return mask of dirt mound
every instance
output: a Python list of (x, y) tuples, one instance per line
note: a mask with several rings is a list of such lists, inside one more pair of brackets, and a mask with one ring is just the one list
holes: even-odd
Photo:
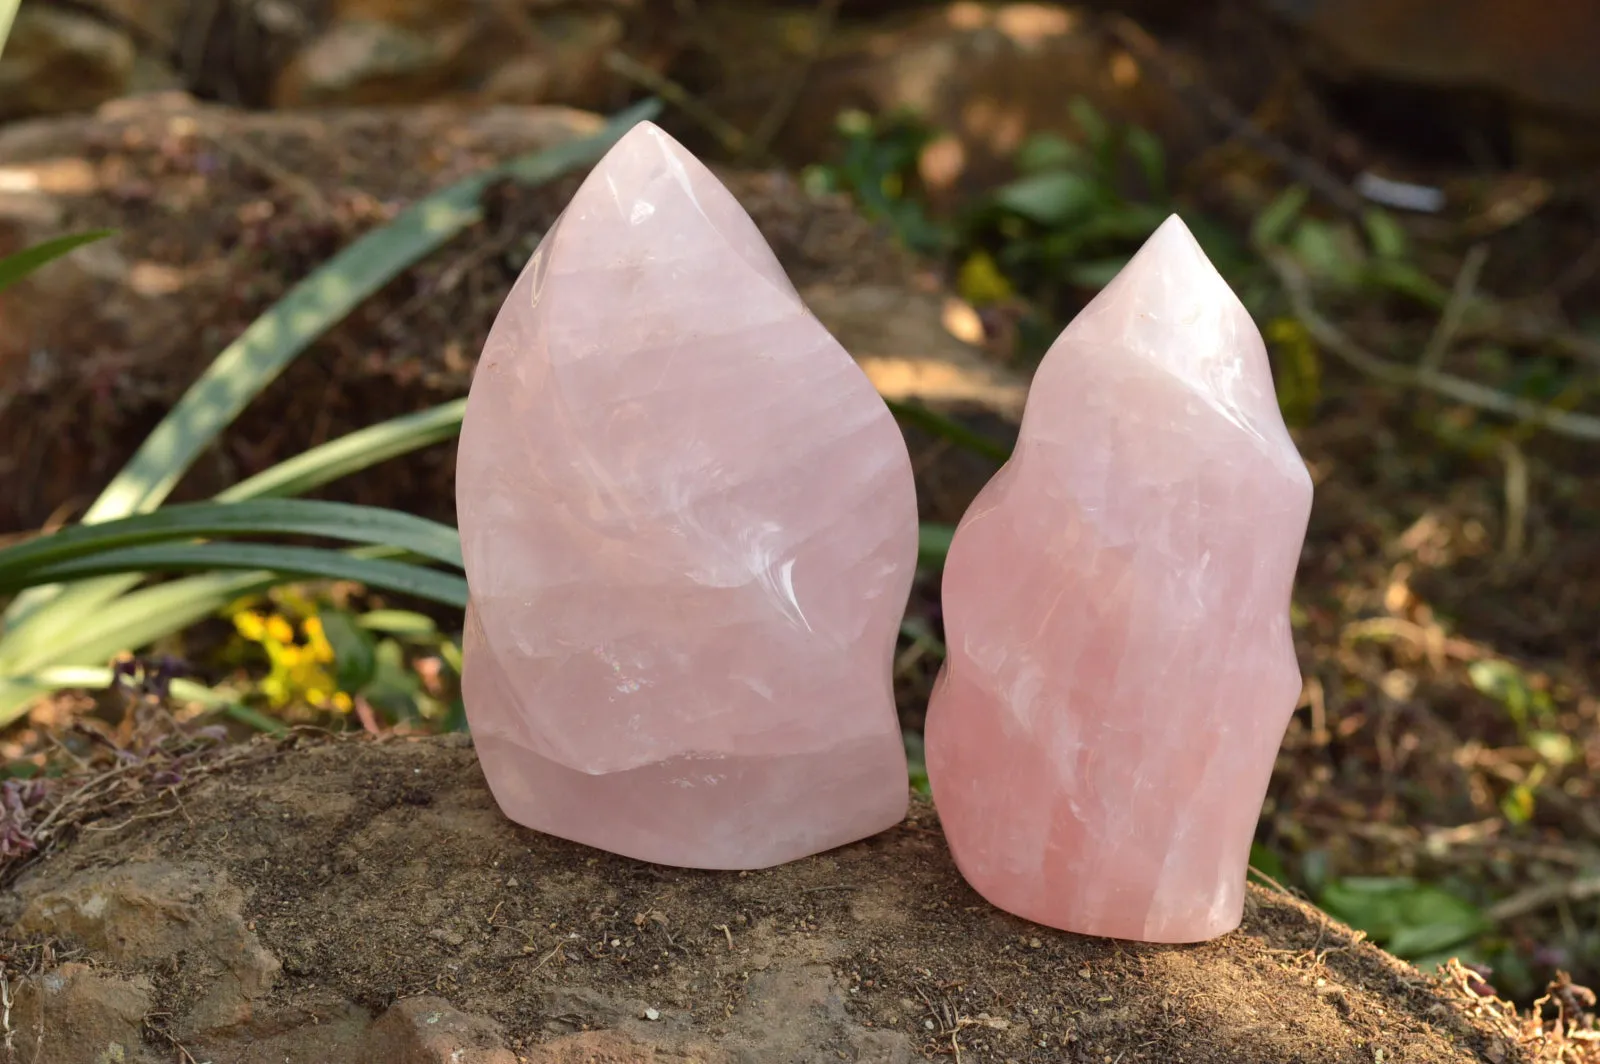
[(111, 810), (21, 877), (0, 910), (13, 941), (2, 946), (10, 970), (32, 969), (13, 985), (8, 1060), (36, 1064), (96, 1061), (338, 1062), (743, 1062), (1133, 1061), (1243, 1064), (1516, 1061), (1516, 1050), (1474, 1026), (1436, 984), (1293, 899), (1252, 890), (1243, 931), (1194, 948), (1142, 946), (1052, 932), (997, 912), (966, 887), (951, 863), (932, 810), (919, 803), (906, 823), (876, 838), (776, 869), (747, 873), (688, 871), (645, 865), (519, 829), (497, 813), (465, 737), (270, 747), (138, 811)]
[[(336, 251), (422, 195), (491, 164), (594, 131), (600, 118), (561, 108), (354, 110), (256, 115), (175, 98), (116, 104), (97, 116), (24, 123), (0, 130), (0, 253), (64, 231), (108, 226), (118, 234), (44, 270), (0, 302), (0, 476), (0, 531), (36, 527), (57, 509), (84, 507), (195, 377), (251, 320)], [(273, 384), (185, 481), (179, 497), (203, 496), (331, 436), (464, 395), (482, 341), (517, 273), (581, 179), (581, 174), (535, 189), (505, 181), (486, 194), (484, 219), (368, 301)], [(950, 335), (941, 324), (942, 296), (843, 198), (809, 196), (785, 173), (743, 171), (722, 175), (761, 228), (808, 304), (887, 394), (1013, 418), (1020, 413), (1024, 384)], [(336, 497), (453, 519), (453, 449), (441, 446), (339, 487)], [(976, 485), (965, 485), (947, 508), (957, 516)]]

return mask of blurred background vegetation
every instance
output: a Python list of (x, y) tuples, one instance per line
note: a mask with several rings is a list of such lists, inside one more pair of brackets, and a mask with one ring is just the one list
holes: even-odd
[[(1420, 966), (1458, 955), (1498, 992), (1527, 1002), (1559, 972), (1600, 982), (1600, 182), (1600, 11), (1582, 2), (1366, 0), (1056, 3), (335, 0), (0, 0), (0, 251), (1, 595), (11, 595), (0, 635), (0, 748), (6, 776), (0, 859), (27, 857), (32, 781), (139, 755), (177, 731), (223, 743), (297, 726), (408, 734), (462, 729), (459, 646), (464, 596), (447, 473), (470, 365), (499, 301), (575, 181), (627, 124), (650, 114), (726, 174), (824, 320), (854, 353), (884, 355), (875, 378), (907, 428), (925, 500), (923, 565), (894, 668), (916, 784), (923, 704), (943, 654), (936, 576), (950, 524), (1008, 450), (1027, 373), (1064, 325), (1169, 213), (1180, 212), (1255, 316), (1268, 342), (1281, 404), (1318, 487), (1292, 618), (1306, 684), (1261, 818), (1254, 874), (1297, 891)], [(886, 294), (868, 329), (826, 298), (863, 286)], [(924, 356), (939, 372), (902, 388), (883, 367)], [(883, 335), (883, 319), (925, 330)]]

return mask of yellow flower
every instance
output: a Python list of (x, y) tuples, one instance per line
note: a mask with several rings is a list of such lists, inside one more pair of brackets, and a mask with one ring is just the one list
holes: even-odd
[(349, 713), (353, 708), (353, 701), (350, 695), (342, 691), (335, 692), (331, 700), (332, 707), (340, 713)]
[(977, 251), (970, 255), (960, 268), (957, 281), (957, 289), (960, 295), (973, 305), (979, 307), (1008, 300), (1014, 295), (1014, 290), (1009, 280), (1003, 275), (994, 259), (985, 252)]
[(302, 626), (307, 642), (307, 649), (314, 660), (327, 663), (333, 662), (335, 657), (334, 651), (327, 639), (319, 617), (312, 616), (306, 619)]
[(262, 641), (266, 630), (266, 623), (264, 617), (259, 613), (252, 611), (242, 611), (234, 616), (233, 621), (237, 632), (246, 639), (256, 642)]
[(295, 638), (293, 628), (289, 621), (280, 615), (274, 615), (266, 621), (266, 636), (276, 642), (284, 644), (293, 643)]

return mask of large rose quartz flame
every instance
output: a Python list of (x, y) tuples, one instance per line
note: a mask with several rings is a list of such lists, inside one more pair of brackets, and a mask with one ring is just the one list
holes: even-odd
[(471, 388), (458, 456), (457, 508), (472, 602), (465, 635), (464, 699), (477, 750), (495, 798), (508, 817), (542, 831), (650, 862), (733, 870), (769, 866), (877, 833), (904, 817), (908, 794), (904, 754), (891, 691), (890, 662), (917, 555), (916, 507), (908, 452), (890, 413), (860, 369), (804, 306), (751, 219), (701, 162), (647, 122), (628, 132), (587, 178), (515, 284), (490, 333)]
[(1302, 685), (1288, 623), (1291, 586), (1308, 520), (1313, 486), (1277, 408), (1265, 346), (1245, 310), (1181, 222), (1173, 216), (1062, 334), (1038, 367), (1014, 455), (976, 500), (954, 534), (942, 583), (949, 656), (926, 720), (926, 760), (934, 798), (959, 867), (974, 888), (997, 906), (1045, 925), (1088, 934), (1160, 942), (1198, 941), (1232, 930), (1241, 920), (1249, 848), (1276, 752)]

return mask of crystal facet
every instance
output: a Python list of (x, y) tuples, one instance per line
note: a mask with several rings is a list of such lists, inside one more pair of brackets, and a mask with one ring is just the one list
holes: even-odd
[(860, 369), (804, 306), (751, 219), (709, 170), (661, 130), (645, 122), (627, 134), (593, 170), (514, 285), (491, 331), (474, 377), (459, 445), (457, 503), (471, 602), (465, 639), (464, 700), (477, 751), (494, 795), (508, 817), (539, 830), (637, 858), (679, 866), (744, 869), (770, 866), (877, 833), (905, 816), (909, 787), (888, 668), (917, 556), (916, 508), (909, 454), (889, 411)]
[(942, 584), (948, 660), (932, 698), (926, 728), (926, 762), (936, 804), (959, 867), (973, 887), (997, 906), (1040, 923), (1076, 932), (1155, 942), (1199, 941), (1233, 930), (1241, 919), (1249, 847), (1277, 749), (1301, 687), (1287, 611), (1313, 487), (1279, 413), (1264, 344), (1247, 313), (1183, 224), (1173, 216), (1065, 330), (1037, 369), (1015, 453), (971, 506), (954, 535)]

